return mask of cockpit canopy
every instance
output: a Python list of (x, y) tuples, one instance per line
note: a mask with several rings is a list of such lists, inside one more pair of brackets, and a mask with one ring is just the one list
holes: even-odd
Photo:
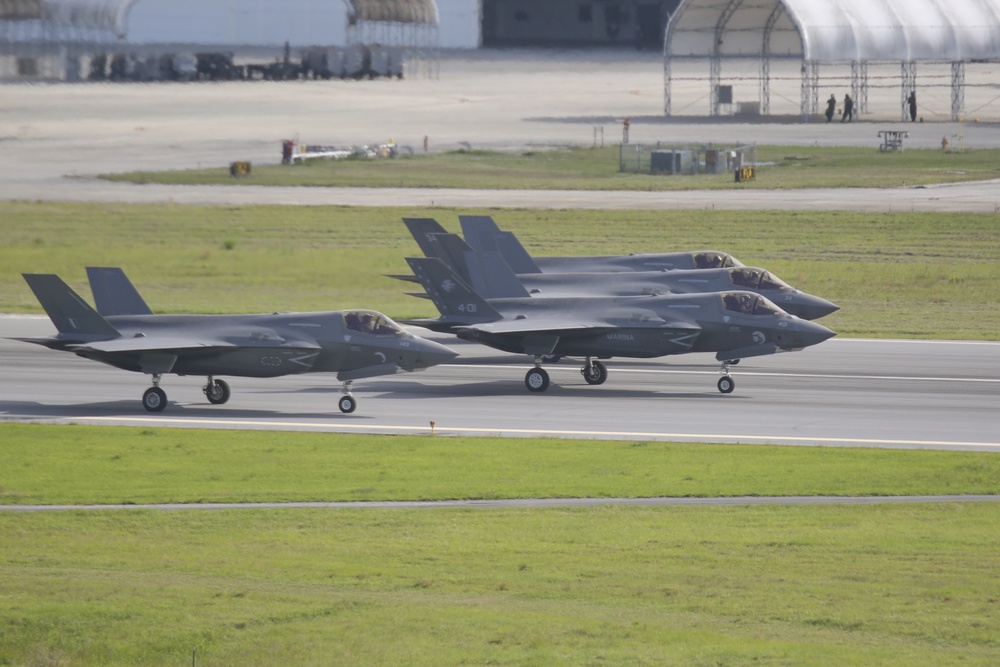
[(759, 290), (778, 290), (791, 287), (779, 278), (762, 269), (745, 267), (735, 269), (730, 272), (730, 278), (733, 285), (737, 287)]
[(728, 268), (739, 267), (744, 265), (729, 254), (715, 251), (705, 251), (703, 252), (697, 252), (692, 254), (694, 269)]
[(345, 311), (343, 314), (345, 330), (372, 335), (401, 335), (405, 333), (403, 329), (388, 317), (376, 311), (360, 310), (356, 311)]
[(724, 308), (725, 310), (742, 314), (753, 315), (777, 315), (784, 314), (784, 311), (766, 298), (762, 296), (746, 292), (736, 292), (722, 294)]

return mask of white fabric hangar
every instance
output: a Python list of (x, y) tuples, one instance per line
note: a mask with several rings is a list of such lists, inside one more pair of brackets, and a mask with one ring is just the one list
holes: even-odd
[(664, 44), (665, 115), (671, 115), (671, 62), (680, 59), (708, 60), (710, 68), (711, 115), (719, 115), (721, 104), (727, 104), (725, 87), (720, 87), (722, 61), (729, 59), (759, 58), (760, 114), (770, 114), (770, 67), (772, 59), (801, 59), (801, 112), (804, 118), (818, 111), (818, 91), (821, 65), (850, 66), (850, 90), (861, 114), (867, 110), (868, 64), (896, 64), (900, 66), (900, 88), (902, 100), (915, 87), (917, 63), (950, 63), (952, 118), (957, 120), (963, 106), (965, 63), (1000, 59), (1000, 0), (683, 0), (666, 26)]

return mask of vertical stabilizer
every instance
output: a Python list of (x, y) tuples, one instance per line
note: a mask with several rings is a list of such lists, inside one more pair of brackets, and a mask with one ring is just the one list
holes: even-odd
[(440, 251), (434, 235), (449, 233), (442, 225), (432, 218), (403, 218), (403, 222), (407, 227), (420, 249), (426, 257), (438, 257)]
[(469, 323), (491, 322), (502, 319), (501, 315), (483, 298), (453, 271), (440, 260), (435, 258), (407, 258), (407, 261), (442, 316), (451, 320)]
[(87, 272), (96, 307), (97, 312), (104, 317), (123, 315), (149, 315), (153, 313), (121, 268), (115, 267), (87, 267)]
[(441, 260), (467, 282), (474, 285), (468, 265), (468, 257), (473, 252), (471, 247), (457, 234), (434, 234), (432, 239), (439, 254), (433, 255)]
[(481, 252), (498, 251), (511, 269), (517, 274), (541, 273), (541, 270), (513, 233), (500, 230), (494, 220), (489, 216), (460, 216), (460, 220), (466, 241), (476, 250)]
[(23, 276), (59, 332), (66, 337), (85, 339), (107, 339), (120, 337), (120, 333), (74, 291), (58, 276), (51, 274), (23, 274)]
[(515, 298), (529, 298), (530, 294), (499, 253), (495, 251), (479, 252), (470, 250), (466, 254), (466, 262), (470, 278), (470, 283), (475, 291), (486, 299)]

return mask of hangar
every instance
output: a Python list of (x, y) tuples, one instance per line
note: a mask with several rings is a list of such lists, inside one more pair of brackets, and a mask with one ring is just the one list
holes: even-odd
[(664, 41), (664, 113), (672, 115), (672, 66), (679, 61), (704, 61), (709, 65), (710, 115), (719, 116), (724, 105), (732, 105), (731, 86), (723, 84), (723, 63), (749, 59), (757, 60), (759, 114), (770, 115), (771, 61), (780, 60), (800, 62), (800, 112), (804, 120), (819, 112), (819, 89), (822, 76), (841, 78), (849, 83), (850, 94), (861, 114), (868, 112), (869, 67), (874, 65), (898, 67), (893, 85), (899, 86), (901, 115), (908, 95), (916, 89), (918, 63), (950, 66), (950, 76), (946, 82), (925, 82), (921, 84), (950, 87), (952, 120), (959, 120), (964, 104), (966, 64), (1000, 60), (1000, 0), (683, 0), (667, 24)]
[[(478, 13), (468, 11), (468, 0), (236, 0), (0, 0), (0, 58), (16, 61), (17, 75), (72, 79), (80, 61), (99, 53), (154, 53), (182, 50), (211, 51), (340, 46), (368, 44), (426, 52), (446, 46), (466, 46), (467, 36), (478, 24)], [(442, 18), (446, 21), (447, 32), (441, 32)], [(439, 10), (439, 4), (448, 10), (443, 16)]]

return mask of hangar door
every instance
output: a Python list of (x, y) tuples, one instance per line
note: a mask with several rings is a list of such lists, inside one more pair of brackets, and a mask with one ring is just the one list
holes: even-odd
[(617, 46), (661, 51), (665, 24), (681, 0), (548, 0), (542, 3), (535, 0), (483, 0), (482, 25), (483, 47), (523, 46), (564, 47), (599, 46)]

